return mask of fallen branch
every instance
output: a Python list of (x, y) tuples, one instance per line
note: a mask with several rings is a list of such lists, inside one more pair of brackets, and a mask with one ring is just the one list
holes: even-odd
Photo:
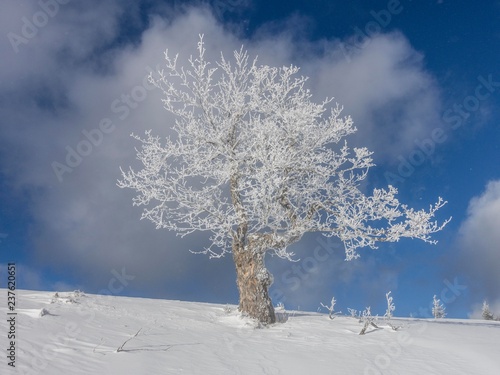
[(122, 348), (126, 345), (125, 344), (134, 338), (137, 337), (142, 329), (141, 327), (135, 334), (125, 341), (122, 344), (116, 351), (116, 352), (120, 352), (125, 350)]

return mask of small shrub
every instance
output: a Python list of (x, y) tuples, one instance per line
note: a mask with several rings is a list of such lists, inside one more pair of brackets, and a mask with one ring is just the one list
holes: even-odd
[(370, 307), (367, 307), (363, 312), (360, 319), (360, 322), (363, 323), (363, 327), (359, 334), (359, 335), (363, 335), (365, 334), (367, 329), (370, 325), (377, 329), (379, 328), (375, 323), (375, 321), (377, 317), (372, 316), (371, 314)]
[(46, 315), (51, 315), (49, 311), (45, 308), (42, 308), (39, 313), (39, 316), (42, 317)]
[(340, 314), (340, 312), (336, 313), (335, 311), (334, 313), (334, 308), (337, 301), (336, 302), (335, 297), (332, 297), (331, 301), (330, 306), (327, 306), (322, 303), (320, 303), (321, 306), (325, 308), (329, 311), (329, 317), (332, 321), (334, 319), (336, 314)]

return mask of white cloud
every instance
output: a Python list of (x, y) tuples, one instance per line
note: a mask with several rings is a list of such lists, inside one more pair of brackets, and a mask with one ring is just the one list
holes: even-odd
[[(485, 190), (480, 196), (472, 198), (469, 204), (467, 212), (467, 217), (460, 227), (458, 242), (460, 249), (459, 266), (462, 272), (469, 276), (471, 281), (476, 287), (476, 292), (488, 298), (492, 301), (496, 300), (500, 301), (500, 291), (499, 287), (500, 283), (500, 252), (500, 180), (488, 182)], [(477, 290), (478, 285), (482, 286), (483, 290)]]
[[(182, 240), (172, 233), (155, 230), (152, 224), (139, 221), (140, 211), (131, 205), (132, 192), (120, 190), (116, 186), (120, 168), (135, 163), (134, 142), (128, 135), (152, 128), (158, 134), (166, 134), (172, 119), (161, 106), (159, 92), (141, 89), (148, 68), (161, 64), (165, 48), (181, 54), (181, 61), (194, 51), (199, 33), (204, 33), (209, 58), (218, 58), (220, 50), (227, 56), (244, 44), (266, 64), (288, 64), (295, 62), (303, 67), (303, 73), (311, 76), (311, 88), (318, 100), (332, 95), (345, 106), (345, 114), (352, 114), (359, 131), (356, 142), (369, 146), (379, 153), (381, 159), (389, 160), (403, 150), (413, 148), (413, 138), (433, 128), (439, 111), (438, 88), (423, 68), (421, 55), (413, 49), (402, 34), (378, 35), (346, 61), (339, 48), (339, 41), (293, 42), (289, 36), (294, 31), (286, 28), (279, 34), (269, 34), (265, 28), (255, 38), (248, 40), (228, 32), (205, 9), (192, 8), (175, 17), (171, 14), (152, 17), (150, 26), (136, 44), (113, 45), (123, 30), (119, 25), (126, 8), (136, 2), (90, 2), (66, 4), (55, 17), (16, 54), (4, 38), (1, 46), (0, 96), (5, 99), (1, 105), (0, 169), (8, 179), (12, 189), (28, 192), (32, 201), (29, 211), (33, 221), (33, 260), (62, 272), (68, 269), (91, 287), (99, 289), (105, 287), (111, 270), (125, 268), (136, 277), (134, 288), (169, 289), (175, 294), (176, 284), (201, 281), (215, 294), (222, 293), (225, 285), (234, 288), (234, 274), (230, 259), (209, 262), (204, 257), (192, 255), (186, 249), (198, 249), (207, 244), (205, 235), (195, 235)], [(51, 165), (55, 161), (64, 163), (69, 147), (75, 150), (85, 137), (81, 132), (98, 129), (101, 121), (109, 118), (114, 126), (71, 171), (63, 175), (60, 183)], [(3, 35), (12, 30), (20, 29), (20, 18), (37, 12), (37, 5), (27, 1), (4, 4), (0, 31)], [(124, 104), (135, 88), (141, 99)], [(324, 54), (316, 55), (319, 44), (326, 46)], [(301, 19), (292, 21), (289, 28)]]
[(412, 48), (404, 36), (398, 32), (389, 34), (374, 36), (364, 47), (356, 50), (346, 57), (338, 41), (327, 43), (326, 50), (328, 54), (324, 59), (306, 62), (305, 67), (309, 74), (313, 74), (314, 89), (324, 95), (332, 96), (345, 107), (345, 113), (352, 115), (359, 132), (355, 136), (357, 143), (368, 146), (375, 153), (375, 160), (394, 161), (399, 154), (406, 153), (415, 147), (414, 141), (428, 136), (433, 128), (439, 125), (441, 107), (438, 88), (434, 80), (423, 68), (423, 56)]

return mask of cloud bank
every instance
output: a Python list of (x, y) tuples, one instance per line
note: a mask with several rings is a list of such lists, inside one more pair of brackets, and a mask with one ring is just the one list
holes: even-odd
[[(136, 144), (130, 135), (150, 129), (162, 136), (167, 135), (173, 120), (162, 107), (159, 93), (151, 88), (145, 79), (150, 70), (162, 65), (164, 49), (180, 53), (180, 62), (193, 53), (200, 33), (205, 34), (208, 58), (217, 59), (221, 50), (227, 56), (244, 44), (262, 63), (278, 65), (294, 63), (302, 67), (303, 74), (310, 76), (310, 88), (318, 100), (333, 96), (354, 119), (358, 132), (350, 143), (367, 146), (376, 152), (375, 160), (391, 163), (399, 153), (413, 149), (413, 139), (426, 134), (436, 126), (440, 112), (439, 89), (423, 66), (423, 56), (414, 50), (401, 33), (376, 35), (346, 59), (339, 40), (307, 41), (296, 37), (294, 29), (301, 20), (286, 23), (279, 33), (271, 32), (265, 27), (251, 36), (229, 30), (217, 20), (208, 6), (154, 11), (140, 19), (140, 3), (114, 1), (58, 2), (51, 15), (31, 0), (3, 3), (0, 27), (2, 35), (16, 34), (27, 40), (3, 38), (0, 47), (0, 99), (1, 127), (0, 150), (0, 170), (13, 198), (26, 195), (30, 203), (28, 212), (32, 227), (30, 244), (32, 256), (26, 267), (45, 267), (70, 278), (89, 292), (105, 288), (114, 271), (125, 268), (134, 278), (129, 287), (138, 293), (169, 298), (206, 295), (208, 300), (219, 301), (236, 297), (232, 260), (228, 258), (209, 262), (205, 257), (191, 254), (188, 249), (196, 250), (206, 245), (205, 235), (195, 235), (182, 239), (169, 232), (155, 230), (151, 224), (139, 221), (140, 211), (131, 205), (132, 193), (116, 188), (120, 166), (134, 165)], [(494, 214), (481, 206), (482, 198), (471, 206), (471, 221), (463, 229), (466, 240), (476, 244), (470, 227)], [(336, 260), (319, 269), (323, 272), (334, 273), (345, 265)], [(485, 256), (494, 257), (487, 249), (494, 239), (480, 241)], [(23, 25), (37, 22), (36, 31), (23, 35)], [(324, 290), (326, 296), (330, 296), (329, 285), (313, 285)], [(342, 273), (347, 279), (352, 271), (345, 269)], [(47, 13), (47, 23), (39, 13)]]
[(460, 227), (458, 241), (459, 251), (459, 265), (461, 272), (468, 276), (477, 296), (483, 296), (490, 301), (490, 306), (500, 306), (500, 296), (498, 287), (500, 283), (500, 276), (499, 272), (500, 266), (500, 232), (497, 228), (500, 228), (500, 181), (489, 181), (482, 194), (470, 200), (467, 212), (467, 217)]

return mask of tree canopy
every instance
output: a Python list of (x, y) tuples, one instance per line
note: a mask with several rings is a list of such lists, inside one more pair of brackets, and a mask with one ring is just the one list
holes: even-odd
[(432, 217), (446, 202), (441, 198), (427, 210), (415, 210), (399, 202), (396, 188), (374, 189), (371, 195), (365, 195), (359, 186), (373, 165), (370, 151), (365, 148), (349, 148), (344, 138), (356, 131), (351, 117), (341, 115), (343, 108), (328, 98), (319, 104), (312, 101), (312, 94), (306, 87), (307, 77), (298, 75), (299, 68), (292, 65), (279, 68), (258, 64), (257, 58), (252, 60), (243, 48), (234, 52), (234, 59), (228, 60), (222, 54), (215, 66), (206, 61), (204, 42), (200, 36), (197, 56), (188, 58), (189, 68), (177, 67), (178, 55), (172, 57), (165, 51), (166, 69), (150, 76), (150, 81), (163, 91), (163, 107), (177, 117), (173, 126), (175, 135), (163, 140), (147, 131), (145, 137), (133, 136), (142, 143), (137, 155), (143, 169), (122, 171), (123, 178), (117, 185), (133, 189), (139, 194), (133, 199), (134, 205), (144, 206), (142, 217), (151, 221), (159, 228), (165, 228), (186, 235), (196, 231), (210, 232), (210, 244), (202, 251), (213, 257), (220, 257), (231, 251), (235, 239), (251, 242), (254, 251), (271, 252), (288, 260), (293, 254), (286, 249), (308, 232), (317, 232), (327, 236), (336, 236), (345, 243), (346, 260), (359, 257), (357, 249), (366, 246), (375, 248), (379, 242), (396, 241), (403, 237), (416, 238), (433, 243), (430, 235), (442, 229), (449, 220), (439, 224)]

